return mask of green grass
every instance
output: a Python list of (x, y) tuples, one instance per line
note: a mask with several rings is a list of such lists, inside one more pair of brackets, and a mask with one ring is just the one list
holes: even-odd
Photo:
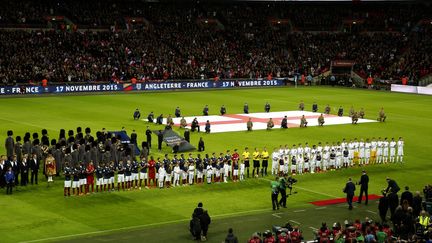
[[(405, 165), (374, 165), (367, 168), (370, 178), (370, 193), (378, 194), (385, 185), (385, 176), (396, 178), (400, 186), (410, 185), (413, 190), (419, 190), (427, 183), (430, 173), (429, 159), (432, 137), (432, 100), (430, 96), (423, 96), (373, 91), (318, 87), (320, 88), (280, 88), (182, 92), (76, 96), (54, 96), (15, 98), (2, 98), (0, 111), (1, 139), (5, 139), (7, 130), (12, 129), (16, 135), (23, 136), (25, 132), (40, 132), (44, 128), (48, 129), (50, 138), (57, 138), (59, 129), (74, 130), (78, 127), (91, 127), (93, 132), (104, 127), (108, 130), (119, 130), (123, 125), (128, 131), (137, 130), (139, 143), (145, 136), (146, 122), (132, 120), (132, 113), (138, 106), (145, 117), (149, 111), (172, 115), (176, 106), (180, 106), (184, 116), (200, 115), (204, 105), (209, 104), (211, 114), (217, 114), (221, 105), (225, 104), (228, 113), (241, 113), (244, 102), (249, 104), (250, 112), (262, 112), (266, 101), (271, 103), (272, 111), (295, 110), (300, 100), (304, 100), (308, 111), (315, 100), (321, 110), (329, 103), (334, 113), (341, 104), (347, 113), (352, 104), (356, 109), (364, 107), (368, 119), (376, 119), (379, 108), (384, 107), (388, 119), (386, 123), (370, 123), (356, 125), (341, 125), (282, 130), (204, 134), (191, 134), (191, 143), (197, 145), (200, 135), (205, 139), (207, 153), (224, 151), (228, 148), (241, 150), (246, 146), (272, 149), (282, 144), (329, 142), (339, 141), (343, 138), (405, 137)], [(218, 231), (209, 233), (215, 238), (222, 239), (230, 225), (221, 222), (232, 222), (238, 234), (245, 236), (251, 234), (250, 230), (256, 226), (258, 231), (269, 228), (275, 219), (270, 213), (270, 193), (268, 180), (248, 180), (244, 182), (219, 185), (206, 185), (158, 190), (106, 193), (80, 197), (63, 198), (62, 182), (59, 177), (54, 186), (47, 189), (44, 184), (22, 188), (12, 196), (0, 195), (0, 218), (5, 222), (1, 228), (2, 242), (17, 242), (131, 227), (130, 230), (141, 231), (143, 238), (148, 227), (157, 233), (145, 242), (158, 242), (168, 235), (179, 242), (188, 241), (187, 226), (191, 213), (197, 202), (202, 201), (212, 216), (218, 216), (212, 227)], [(298, 193), (289, 199), (289, 210), (313, 207), (307, 202), (334, 197), (343, 197), (342, 188), (348, 177), (359, 178), (361, 167), (329, 173), (299, 176)], [(242, 223), (242, 218), (256, 217), (263, 220)], [(280, 220), (285, 222), (292, 216), (288, 213)], [(317, 228), (323, 219), (319, 218), (315, 220)], [(4, 146), (0, 146), (0, 153), (4, 153)], [(172, 226), (178, 230), (169, 231)], [(153, 153), (156, 157), (162, 154)], [(111, 239), (108, 235), (104, 240)], [(166, 148), (163, 153), (170, 151)], [(262, 228), (265, 223), (268, 227)]]

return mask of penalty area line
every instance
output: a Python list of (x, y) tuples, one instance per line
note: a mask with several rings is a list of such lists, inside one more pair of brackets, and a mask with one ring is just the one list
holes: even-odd
[[(64, 235), (63, 236), (51, 237), (40, 239), (25, 241), (19, 241), (22, 243), (27, 243), (38, 242), (58, 240), (70, 238), (72, 238), (84, 236), (89, 236), (102, 234), (114, 232), (130, 230), (144, 228), (154, 226), (164, 225), (168, 224), (184, 222), (191, 220), (188, 218), (184, 218), (186, 219), (180, 219), (168, 221), (153, 223), (138, 225), (118, 228), (103, 230), (94, 231), (74, 234)], [(238, 212), (222, 214), (211, 216), (214, 218), (221, 218), (225, 217), (230, 216), (245, 214), (257, 212), (262, 212), (269, 211), (271, 210), (267, 208), (265, 209), (258, 209)]]

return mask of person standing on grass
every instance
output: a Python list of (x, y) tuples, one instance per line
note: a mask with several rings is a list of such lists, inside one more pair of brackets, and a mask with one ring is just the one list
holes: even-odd
[(14, 140), (12, 136), (13, 136), (13, 132), (14, 131), (11, 130), (7, 131), (7, 137), (5, 141), (5, 149), (7, 153), (7, 159), (11, 159), (14, 154)]
[(386, 217), (389, 206), (388, 203), (388, 199), (386, 194), (383, 190), (382, 195), (383, 195), (379, 200), (378, 207), (379, 213), (382, 223), (385, 223), (386, 221)]
[(252, 131), (253, 125), (253, 123), (251, 118), (249, 118), (249, 120), (247, 122), (247, 131)]
[(261, 175), (262, 177), (267, 176), (268, 162), (269, 157), (269, 153), (266, 148), (267, 147), (264, 147), (262, 152), (261, 152), (262, 164)]
[(266, 113), (267, 111), (267, 113), (271, 111), (270, 110), (271, 107), (269, 103), (270, 102), (266, 102), (264, 109)]
[(157, 135), (158, 137), (158, 150), (161, 151), (162, 147), (163, 138), (163, 134), (161, 130), (160, 129)]
[(204, 105), (206, 106), (203, 108), (203, 116), (208, 116), (209, 114), (209, 109), (208, 105)]
[(347, 183), (346, 184), (344, 189), (343, 192), (346, 193), (347, 197), (347, 202), (349, 206), (349, 210), (352, 210), (353, 207), (352, 204), (353, 199), (355, 190), (355, 184), (353, 183), (351, 178), (349, 178)]
[(238, 243), (238, 239), (233, 233), (233, 229), (231, 228), (229, 228), (228, 233), (225, 239), (225, 243)]
[[(259, 169), (260, 165), (259, 161), (260, 157), (260, 153), (256, 147), (255, 150), (253, 153), (253, 167), (252, 176), (254, 176), (258, 177), (259, 173)], [(255, 173), (256, 170), (256, 175)]]
[(279, 210), (278, 196), (279, 192), (279, 177), (276, 177), (275, 180), (271, 181), (270, 186), (271, 184), (271, 194), (272, 206), (273, 210)]
[(279, 202), (279, 205), (284, 208), (286, 208), (286, 198), (287, 200), (286, 191), (287, 181), (286, 177), (288, 176), (284, 175), (286, 176), (280, 177), (279, 184), (279, 190), (281, 194), (281, 198)]
[(245, 149), (243, 153), (242, 154), (244, 166), (246, 170), (247, 176), (247, 178), (249, 178), (249, 174), (250, 162), (250, 152), (248, 151), (248, 147), (245, 147)]
[(249, 113), (249, 107), (247, 103), (245, 103), (243, 109), (244, 113), (247, 114)]
[(362, 175), (358, 184), (360, 185), (360, 192), (358, 200), (357, 204), (358, 203), (360, 204), (362, 200), (363, 192), (365, 195), (365, 205), (369, 204), (368, 203), (368, 188), (369, 178), (365, 170), (363, 170), (362, 173)]
[(69, 164), (70, 163), (66, 162), (64, 168), (64, 175), (65, 179), (64, 184), (64, 196), (70, 196), (71, 178), (72, 174), (72, 170), (69, 166)]
[(207, 210), (204, 210), (204, 211), (199, 218), (200, 218), (201, 229), (202, 233), (200, 234), (202, 235), (201, 238), (202, 241), (206, 241), (207, 239), (207, 234), (209, 226), (211, 222), (211, 219), (209, 215)]
[(12, 193), (13, 186), (15, 185), (15, 176), (13, 172), (11, 167), (8, 167), (7, 171), (4, 176), (5, 177), (6, 185), (6, 194), (9, 195), (7, 194), (11, 195)]
[(226, 109), (224, 105), (222, 105), (220, 109), (220, 113), (222, 116), (226, 114)]

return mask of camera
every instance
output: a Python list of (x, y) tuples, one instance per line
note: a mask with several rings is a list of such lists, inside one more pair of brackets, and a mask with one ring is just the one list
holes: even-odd
[(291, 177), (288, 177), (287, 182), (288, 180), (288, 183), (292, 185), (296, 183), (297, 181), (297, 180)]

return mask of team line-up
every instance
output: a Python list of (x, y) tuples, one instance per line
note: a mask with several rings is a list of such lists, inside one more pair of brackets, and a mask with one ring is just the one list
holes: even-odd
[(203, 158), (199, 153), (195, 158), (190, 153), (186, 159), (184, 154), (175, 155), (170, 159), (167, 153), (163, 159), (159, 158), (155, 160), (152, 156), (148, 161), (144, 156), (140, 162), (136, 161), (102, 163), (95, 167), (91, 161), (86, 167), (83, 163), (73, 168), (66, 163), (64, 169), (65, 180), (64, 185), (64, 196), (71, 196), (70, 189), (72, 187), (72, 194), (77, 195), (88, 193), (91, 189), (94, 193), (94, 185), (96, 181), (96, 192), (115, 190), (115, 182), (117, 182), (117, 190), (141, 189), (143, 187), (156, 186), (160, 188), (182, 186), (204, 183), (210, 184), (222, 182), (226, 183), (230, 180), (234, 182), (241, 181), (250, 176), (251, 158), (252, 160), (252, 177), (267, 176), (268, 164), (271, 155), (272, 160), (271, 175), (299, 174), (321, 172), (353, 166), (354, 164), (365, 165), (372, 163), (388, 163), (403, 162), (403, 156), (404, 140), (400, 137), (398, 141), (378, 138), (354, 140), (348, 142), (344, 139), (340, 142), (329, 144), (328, 142), (324, 144), (320, 143), (309, 148), (308, 143), (289, 146), (287, 145), (275, 148), (270, 155), (265, 147), (261, 152), (256, 148), (251, 154), (246, 147), (241, 156), (235, 149), (231, 155), (230, 150), (218, 155), (216, 153), (206, 154)]

